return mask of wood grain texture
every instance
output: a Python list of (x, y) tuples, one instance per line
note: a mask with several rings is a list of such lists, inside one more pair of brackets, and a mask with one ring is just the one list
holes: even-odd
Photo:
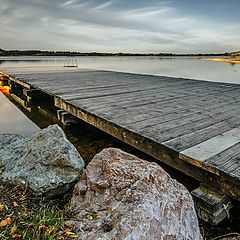
[(180, 159), (191, 160), (191, 159), (201, 161), (205, 161), (210, 158), (211, 158), (220, 153), (240, 142), (240, 128), (234, 128), (230, 130), (214, 137), (207, 140), (201, 143), (183, 151), (179, 153)]
[(22, 83), (30, 88), (39, 89), (55, 97), (55, 105), (125, 142), (139, 149), (201, 181), (212, 182), (207, 184), (218, 185), (234, 198), (240, 199), (240, 173), (238, 148), (240, 131), (240, 85), (187, 79), (145, 75), (96, 70), (66, 71), (53, 71), (49, 72), (8, 72), (17, 83)]

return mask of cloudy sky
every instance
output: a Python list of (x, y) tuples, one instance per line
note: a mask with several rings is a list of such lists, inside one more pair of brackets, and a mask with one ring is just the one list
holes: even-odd
[(58, 0), (0, 0), (0, 48), (7, 49), (31, 49), (54, 50), (66, 50), (87, 52), (91, 51), (106, 52), (173, 52), (178, 53), (201, 52), (223, 52), (240, 50), (240, 0), (174, 0), (170, 1), (152, 0)]

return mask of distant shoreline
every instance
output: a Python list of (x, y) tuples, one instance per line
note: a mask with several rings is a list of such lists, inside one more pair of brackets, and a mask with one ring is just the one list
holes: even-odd
[(164, 52), (156, 53), (127, 53), (117, 52), (113, 53), (95, 52), (81, 52), (61, 51), (53, 51), (33, 50), (4, 50), (0, 48), (0, 57), (3, 56), (33, 56), (68, 56), (72, 57), (83, 56), (116, 56), (120, 56), (147, 57), (214, 57), (229, 56), (229, 53), (186, 53), (178, 54), (169, 52), (165, 53)]
[(204, 60), (218, 62), (225, 62), (229, 63), (240, 64), (240, 58), (201, 58), (201, 60)]
[(150, 52), (140, 53), (134, 52), (136, 53), (126, 52), (98, 52), (94, 51), (90, 52), (70, 51), (46, 50), (39, 50), (35, 49), (27, 50), (17, 50), (19, 49), (5, 50), (1, 48), (0, 49), (0, 56), (66, 56), (76, 57), (79, 56), (130, 56), (137, 57), (135, 56), (144, 57), (200, 57), (217, 57), (215, 58), (222, 57), (230, 57), (228, 58), (240, 56), (240, 51), (232, 52), (208, 52), (198, 53), (194, 52), (190, 53), (185, 53), (163, 52)]

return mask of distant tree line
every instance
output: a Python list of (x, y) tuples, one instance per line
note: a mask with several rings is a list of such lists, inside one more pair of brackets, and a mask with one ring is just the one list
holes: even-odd
[[(52, 51), (32, 50), (6, 50), (0, 49), (0, 56), (168, 56), (172, 57), (179, 56), (191, 56), (195, 57), (210, 56), (228, 56), (234, 53), (204, 53), (200, 54), (200, 53), (185, 54), (165, 53), (111, 53), (91, 52), (81, 52), (61, 51)], [(240, 52), (238, 52), (239, 56)]]

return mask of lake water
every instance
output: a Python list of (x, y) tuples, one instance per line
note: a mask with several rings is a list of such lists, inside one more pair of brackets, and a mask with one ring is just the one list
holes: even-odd
[[(240, 84), (240, 64), (233, 64), (221, 62), (213, 62), (197, 59), (199, 58), (181, 57), (177, 57), (173, 58), (169, 57), (77, 57), (76, 59), (80, 68), (100, 69), (147, 74), (162, 75), (167, 76), (189, 78), (198, 79), (221, 82), (228, 82)], [(68, 62), (71, 58), (61, 57), (0, 57), (0, 67), (13, 66), (62, 66)]]
[[(213, 62), (201, 60), (197, 58), (187, 58), (177, 57), (173, 58), (169, 57), (77, 57), (76, 59), (80, 68), (101, 69), (137, 73), (159, 75), (188, 78), (222, 82), (236, 83), (240, 85), (240, 64), (232, 64), (220, 62)], [(34, 131), (39, 128), (33, 123), (0, 92), (0, 132), (15, 132), (28, 136)], [(73, 58), (59, 57), (0, 57), (0, 67), (9, 67), (32, 66), (62, 66), (67, 63)]]
[(26, 136), (30, 136), (35, 131), (39, 129), (35, 124), (24, 115), (14, 104), (9, 101), (9, 99), (0, 92), (0, 133), (8, 132), (9, 133), (17, 133)]

